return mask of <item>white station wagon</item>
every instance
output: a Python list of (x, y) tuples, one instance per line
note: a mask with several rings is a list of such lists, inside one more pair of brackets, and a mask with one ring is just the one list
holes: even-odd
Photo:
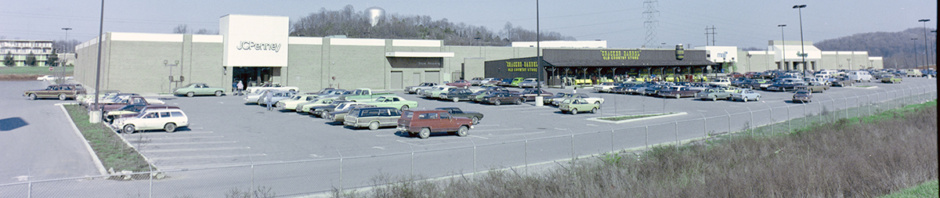
[(138, 115), (139, 116), (123, 118), (113, 121), (112, 128), (118, 129), (125, 133), (133, 133), (137, 131), (152, 130), (159, 130), (161, 129), (167, 132), (174, 132), (179, 127), (188, 127), (188, 118), (182, 110), (178, 109), (153, 109), (151, 110), (146, 109)]

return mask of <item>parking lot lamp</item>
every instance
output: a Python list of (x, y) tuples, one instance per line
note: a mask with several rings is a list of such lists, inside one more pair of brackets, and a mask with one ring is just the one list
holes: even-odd
[[(99, 104), (100, 86), (100, 81), (101, 59), (101, 55), (104, 36), (103, 35), (103, 24), (104, 4), (104, 0), (101, 0), (101, 9), (99, 25), (99, 30), (97, 48), (98, 48), (97, 61), (95, 80), (95, 90), (94, 107), (94, 115), (89, 115), (95, 117), (89, 119), (95, 119), (89, 121), (99, 121), (101, 116), (100, 114), (102, 110)], [(91, 122), (96, 123), (98, 122)]]
[(925, 51), (925, 65), (929, 65), (929, 52), (927, 40), (927, 35), (926, 22), (928, 22), (931, 20), (929, 19), (921, 19), (917, 21), (920, 22), (922, 22), (924, 25), (924, 33)]
[(781, 28), (781, 38), (782, 54), (782, 58), (780, 63), (781, 67), (788, 71), (789, 70), (790, 70), (788, 65), (786, 65), (785, 52), (785, 44), (784, 39), (785, 41), (784, 32), (784, 27), (788, 26), (785, 24), (780, 24), (777, 26)]
[(800, 10), (799, 11), (800, 26), (801, 46), (801, 54), (798, 55), (802, 58), (801, 63), (801, 65), (805, 73), (806, 64), (805, 59), (806, 55), (803, 38), (802, 21), (801, 12), (802, 8), (804, 8), (807, 6), (804, 4), (800, 5), (795, 5), (791, 8), (796, 9)]

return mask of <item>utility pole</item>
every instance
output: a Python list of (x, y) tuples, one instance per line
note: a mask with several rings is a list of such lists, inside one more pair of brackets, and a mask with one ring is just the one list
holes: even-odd
[(705, 31), (706, 29), (706, 46), (708, 46), (709, 39), (709, 35), (711, 40), (711, 45), (714, 46), (715, 44), (715, 34), (716, 34), (714, 25), (711, 27), (706, 26)]

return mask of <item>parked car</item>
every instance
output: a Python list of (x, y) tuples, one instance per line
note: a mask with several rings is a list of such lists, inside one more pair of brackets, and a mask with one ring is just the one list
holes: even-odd
[(174, 95), (184, 95), (188, 97), (192, 97), (196, 95), (209, 95), (222, 96), (224, 93), (224, 89), (219, 87), (211, 87), (204, 83), (192, 83), (182, 87), (178, 88), (173, 91)]
[(506, 92), (497, 92), (490, 95), (486, 96), (483, 97), (481, 101), (484, 103), (492, 104), (497, 106), (505, 103), (522, 104), (523, 102), (523, 98), (518, 94), (514, 94)]
[(571, 99), (583, 99), (590, 103), (594, 103), (599, 105), (603, 104), (605, 100), (604, 98), (596, 97), (592, 97), (584, 93), (562, 93), (566, 95), (560, 95), (556, 94), (552, 99), (551, 101), (552, 105), (557, 106), (558, 106), (566, 100)]
[(358, 103), (356, 102), (338, 100), (334, 100), (333, 102), (328, 105), (311, 107), (309, 111), (309, 114), (311, 114), (317, 117), (324, 118), (328, 115), (339, 106), (343, 104), (350, 103)]
[(611, 92), (612, 89), (621, 85), (621, 83), (608, 82), (604, 82), (593, 86), (593, 90), (596, 92)]
[(695, 95), (698, 91), (693, 90), (686, 88), (688, 87), (680, 86), (672, 86), (667, 88), (660, 91), (659, 90), (658, 96), (663, 97), (673, 97), (678, 99), (682, 97), (695, 97)]
[(260, 86), (256, 86), (246, 87), (246, 92), (250, 94), (253, 93), (259, 93), (264, 90), (268, 90), (283, 91), (287, 92), (291, 91), (296, 92), (300, 92), (300, 90), (298, 87), (288, 86), (282, 86), (278, 84), (265, 84)]
[(157, 104), (163, 104), (161, 103), (152, 103), (143, 97), (136, 95), (126, 97), (121, 97), (115, 98), (111, 101), (105, 102), (106, 103), (99, 102), (99, 105), (102, 111), (109, 111), (121, 108), (127, 105), (134, 104), (142, 104), (146, 105)]
[(332, 105), (331, 104), (335, 101), (339, 99), (333, 98), (317, 98), (309, 102), (297, 104), (295, 111), (299, 113), (305, 113), (312, 114), (311, 109), (315, 107)]
[(469, 81), (472, 87), (473, 86), (478, 86), (483, 84), (484, 80), (482, 77), (475, 77), (470, 80)]
[(345, 103), (338, 106), (324, 118), (336, 123), (341, 123), (345, 122), (345, 117), (350, 111), (361, 108), (371, 108), (376, 106), (368, 104), (361, 103)]
[(517, 78), (513, 78), (509, 86), (515, 87), (519, 87), (519, 83), (520, 83), (525, 79), (521, 77), (515, 77)]
[(902, 81), (901, 77), (897, 75), (891, 74), (885, 74), (881, 76), (881, 82), (886, 83), (893, 83), (891, 84), (897, 83), (901, 83)]
[(525, 78), (524, 80), (518, 83), (519, 86), (517, 87), (524, 88), (534, 88), (538, 87), (539, 84), (536, 78)]
[(376, 99), (372, 101), (359, 101), (363, 103), (374, 105), (378, 107), (389, 107), (404, 110), (409, 110), (407, 109), (418, 107), (417, 101), (410, 101), (400, 97), (396, 96), (384, 96)]
[(596, 111), (600, 108), (599, 104), (589, 102), (583, 99), (567, 99), (559, 105), (559, 109), (560, 109), (562, 113), (569, 113), (575, 115), (581, 111), (588, 111), (592, 113), (596, 113)]
[[(530, 88), (532, 89), (526, 89), (521, 93), (522, 99), (523, 97), (523, 102), (531, 101), (535, 101), (536, 96), (540, 96), (544, 98), (553, 96), (553, 93), (546, 91), (542, 89)], [(544, 104), (544, 99), (543, 102)]]
[(439, 86), (426, 90), (424, 90), (421, 94), (422, 98), (435, 99), (440, 99), (440, 94), (443, 93), (449, 92), (451, 90), (456, 89), (459, 87), (450, 86), (444, 85), (446, 86)]
[(463, 88), (468, 88), (472, 85), (471, 84), (469, 81), (463, 80), (457, 80), (457, 81), (449, 83), (446, 83), (446, 85), (451, 86)]
[(486, 78), (482, 81), (481, 86), (485, 85), (498, 86), (500, 85), (498, 85), (502, 80), (503, 79), (495, 78)]
[(41, 98), (56, 98), (60, 100), (75, 99), (77, 95), (86, 93), (85, 89), (81, 85), (77, 84), (58, 84), (54, 85), (50, 85), (43, 89), (28, 90), (24, 92), (23, 96), (27, 97), (28, 99), (33, 100)]
[(451, 100), (454, 102), (458, 102), (461, 100), (471, 100), (472, 98), (473, 93), (471, 90), (464, 88), (459, 88), (457, 89), (451, 89), (449, 92), (440, 94), (440, 98), (444, 100)]
[(461, 117), (471, 119), (471, 120), (474, 125), (479, 124), (479, 121), (485, 116), (481, 113), (472, 111), (464, 111), (457, 107), (438, 107), (440, 108), (435, 108), (435, 110), (442, 110), (447, 111), (451, 115), (455, 117)]
[(299, 104), (304, 103), (310, 102), (320, 97), (319, 96), (319, 95), (308, 94), (305, 94), (301, 95), (295, 95), (287, 99), (279, 100), (275, 106), (280, 110), (283, 110), (296, 111)]
[(703, 100), (709, 100), (716, 101), (720, 99), (726, 100), (730, 99), (733, 92), (728, 92), (724, 90), (726, 89), (714, 88), (710, 88), (696, 94), (696, 98)]
[(496, 85), (505, 87), (512, 86), (513, 79), (509, 78), (505, 79), (503, 79), (500, 81), (496, 83), (498, 84)]
[(868, 71), (864, 71), (858, 70), (860, 71), (851, 71), (846, 74), (849, 80), (853, 80), (857, 82), (865, 81), (870, 82), (872, 81), (873, 77)]
[(452, 116), (447, 111), (441, 110), (419, 110), (417, 111), (404, 111), (397, 121), (397, 130), (402, 132), (407, 133), (411, 136), (417, 136), (422, 139), (427, 139), (433, 132), (439, 132), (456, 133), (459, 137), (464, 137), (468, 135), (469, 131), (473, 126), (472, 121), (466, 118)]
[(395, 95), (392, 93), (383, 93), (373, 92), (371, 89), (367, 88), (359, 88), (349, 94), (345, 94), (339, 97), (340, 100), (353, 101), (368, 101), (381, 97)]
[(355, 128), (367, 127), (371, 130), (375, 130), (381, 127), (393, 127), (398, 125), (397, 119), (401, 117), (401, 113), (398, 109), (390, 107), (370, 107), (368, 108), (360, 108), (351, 110), (344, 118), (344, 125)]
[(797, 89), (803, 89), (808, 90), (811, 92), (817, 93), (821, 93), (824, 91), (829, 89), (829, 86), (821, 83), (819, 82), (811, 82), (804, 85), (798, 86)]
[(708, 82), (709, 85), (713, 85), (727, 87), (731, 85), (731, 81), (727, 78), (717, 78), (713, 80), (715, 81)]
[(748, 102), (749, 100), (758, 101), (760, 98), (760, 94), (755, 91), (750, 89), (745, 89), (747, 90), (743, 90), (739, 93), (733, 93), (730, 100), (735, 101), (740, 100), (744, 102)]
[(906, 77), (923, 77), (924, 75), (920, 70), (916, 69), (907, 69), (906, 72)]
[(113, 123), (113, 120), (128, 117), (133, 117), (138, 115), (142, 112), (146, 110), (165, 109), (180, 109), (176, 106), (170, 106), (162, 104), (155, 104), (151, 105), (143, 104), (131, 104), (121, 108), (113, 110), (104, 111), (103, 116), (103, 120), (109, 123)]
[(405, 90), (408, 94), (412, 94), (417, 93), (418, 90), (421, 89), (425, 89), (437, 86), (437, 83), (427, 82), (423, 83), (422, 83), (416, 86), (409, 86), (405, 88)]
[(845, 87), (853, 86), (856, 81), (855, 80), (851, 80), (847, 77), (840, 77), (842, 78), (837, 78), (838, 80), (832, 82), (832, 86)]
[(812, 100), (812, 92), (808, 90), (804, 89), (800, 89), (802, 90), (797, 90), (794, 94), (792, 98), (792, 102), (799, 102), (804, 103), (813, 101)]
[(160, 129), (171, 133), (176, 131), (180, 127), (188, 127), (188, 118), (184, 112), (180, 109), (172, 109), (168, 108), (166, 109), (147, 109), (142, 111), (138, 116), (132, 117), (126, 117), (114, 120), (111, 127), (124, 133), (134, 133), (138, 131), (151, 130), (156, 130)]

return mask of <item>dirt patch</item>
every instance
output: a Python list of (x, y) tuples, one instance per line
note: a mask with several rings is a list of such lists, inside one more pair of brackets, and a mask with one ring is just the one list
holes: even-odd
[(32, 81), (38, 79), (36, 78), (44, 75), (26, 74), (7, 74), (5, 75), (0, 75), (0, 81)]

